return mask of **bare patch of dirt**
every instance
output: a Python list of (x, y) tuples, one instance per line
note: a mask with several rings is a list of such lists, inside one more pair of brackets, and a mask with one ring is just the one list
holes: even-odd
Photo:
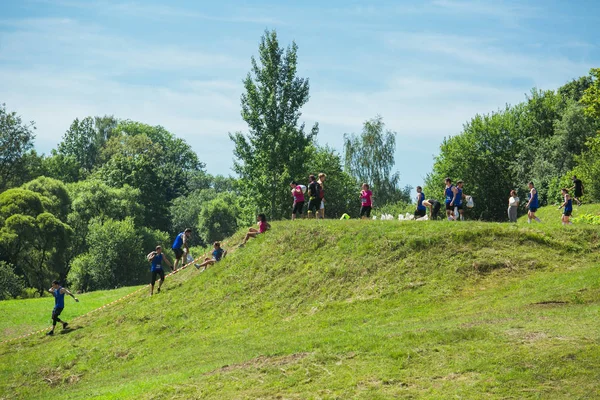
[(268, 366), (282, 366), (294, 363), (309, 356), (312, 353), (304, 352), (302, 353), (297, 353), (285, 356), (260, 356), (242, 363), (230, 365), (226, 365), (216, 370), (204, 374), (207, 375), (214, 375), (220, 373), (229, 372), (235, 370), (247, 368), (258, 368)]

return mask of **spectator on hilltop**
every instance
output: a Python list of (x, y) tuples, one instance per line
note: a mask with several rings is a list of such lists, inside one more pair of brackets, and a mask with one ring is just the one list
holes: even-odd
[(318, 177), (319, 178), (317, 182), (320, 186), (320, 191), (319, 196), (320, 202), (319, 215), (321, 219), (324, 219), (325, 208), (324, 187), (324, 182), (326, 179), (326, 174), (324, 173), (320, 173), (319, 172)]
[(582, 181), (575, 176), (572, 177), (572, 178), (574, 185), (570, 190), (574, 190), (574, 195), (573, 197), (576, 202), (579, 207), (582, 203), (580, 199), (583, 195), (584, 191), (584, 187)]
[(320, 186), (316, 179), (314, 175), (309, 175), (309, 180), (307, 193), (309, 197), (307, 215), (309, 219), (313, 217), (318, 218), (318, 212), (321, 200), (319, 196), (320, 192)]
[(291, 191), (294, 201), (293, 200), (292, 220), (295, 220), (298, 213), (301, 217), (305, 199), (303, 190), (301, 186), (297, 184), (297, 182), (293, 181), (289, 184), (293, 191)]
[(517, 212), (520, 200), (515, 190), (511, 190), (510, 192), (510, 196), (508, 202), (508, 211), (507, 209), (509, 221), (512, 222), (516, 223), (517, 221)]
[(372, 192), (373, 191), (369, 190), (369, 186), (367, 183), (363, 183), (361, 192), (359, 197), (361, 201), (360, 218), (365, 219), (370, 218), (370, 214), (372, 209)]

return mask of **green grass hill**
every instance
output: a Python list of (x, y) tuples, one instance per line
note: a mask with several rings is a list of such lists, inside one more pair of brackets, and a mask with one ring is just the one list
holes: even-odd
[[(595, 225), (560, 226), (560, 212), (540, 209), (540, 216), (549, 221), (542, 224), (508, 224), (472, 222), (316, 221), (274, 222), (272, 230), (229, 254), (225, 260), (202, 274), (192, 267), (166, 280), (162, 293), (149, 297), (146, 289), (107, 308), (74, 320), (70, 331), (50, 337), (40, 334), (0, 345), (0, 399), (297, 399), (486, 398), (509, 399), (573, 399), (600, 398), (600, 277), (599, 262), (600, 231)], [(0, 302), (2, 316), (18, 325), (15, 315), (25, 316), (31, 303), (44, 309), (36, 322), (23, 321), (34, 328), (48, 323), (53, 299)], [(241, 231), (223, 245), (229, 250), (242, 239)], [(24, 329), (9, 331), (4, 320), (0, 326), (7, 337)], [(68, 297), (65, 312), (77, 306)], [(126, 289), (121, 294), (104, 294), (106, 299), (120, 297)]]

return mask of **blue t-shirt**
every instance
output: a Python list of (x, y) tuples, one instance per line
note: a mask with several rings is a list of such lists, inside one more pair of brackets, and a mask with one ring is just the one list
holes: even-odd
[(217, 248), (219, 249), (215, 249), (212, 254), (214, 260), (215, 259), (216, 261), (220, 261), (223, 255), (224, 251), (222, 248)]
[(454, 197), (453, 189), (454, 185), (450, 185), (452, 186), (446, 188), (445, 191), (445, 198), (446, 196), (445, 202), (446, 204), (450, 204), (452, 201)]
[(454, 203), (455, 206), (460, 206), (462, 203), (462, 195), (463, 191), (458, 186), (457, 189), (456, 199)]
[(162, 253), (160, 254), (156, 254), (152, 260), (151, 271), (152, 272), (154, 272), (160, 269), (162, 269), (163, 254)]
[[(534, 196), (533, 194), (533, 200), (529, 203), (529, 207), (532, 208), (538, 208), (538, 194), (536, 189)], [(528, 197), (531, 199), (531, 193), (529, 193)]]
[(571, 211), (571, 213), (573, 209), (572, 204), (572, 199), (569, 198), (566, 203), (564, 209), (564, 211)]
[(55, 308), (64, 308), (64, 293), (60, 293), (62, 287), (57, 288), (59, 289), (54, 290), (53, 295), (55, 298)]
[(422, 192), (418, 194), (417, 207), (418, 210), (426, 210), (426, 207), (422, 204), (425, 198), (425, 194)]
[(183, 237), (185, 233), (184, 232), (180, 232), (182, 233), (178, 234), (172, 246), (172, 249), (180, 249), (183, 245)]

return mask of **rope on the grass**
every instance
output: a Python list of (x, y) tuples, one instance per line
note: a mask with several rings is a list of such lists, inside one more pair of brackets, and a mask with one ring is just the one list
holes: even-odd
[[(118, 299), (97, 308), (79, 316), (73, 318), (73, 322), (74, 321), (106, 308), (124, 300), (143, 290), (148, 288), (152, 284), (148, 284)], [(51, 326), (46, 328), (42, 329), (19, 336), (5, 340), (0, 342), (0, 345), (10, 342), (25, 338), (30, 336), (42, 333), (51, 329)], [(180, 268), (166, 275), (165, 279), (185, 269), (207, 255), (207, 252), (201, 256), (186, 264)]]

